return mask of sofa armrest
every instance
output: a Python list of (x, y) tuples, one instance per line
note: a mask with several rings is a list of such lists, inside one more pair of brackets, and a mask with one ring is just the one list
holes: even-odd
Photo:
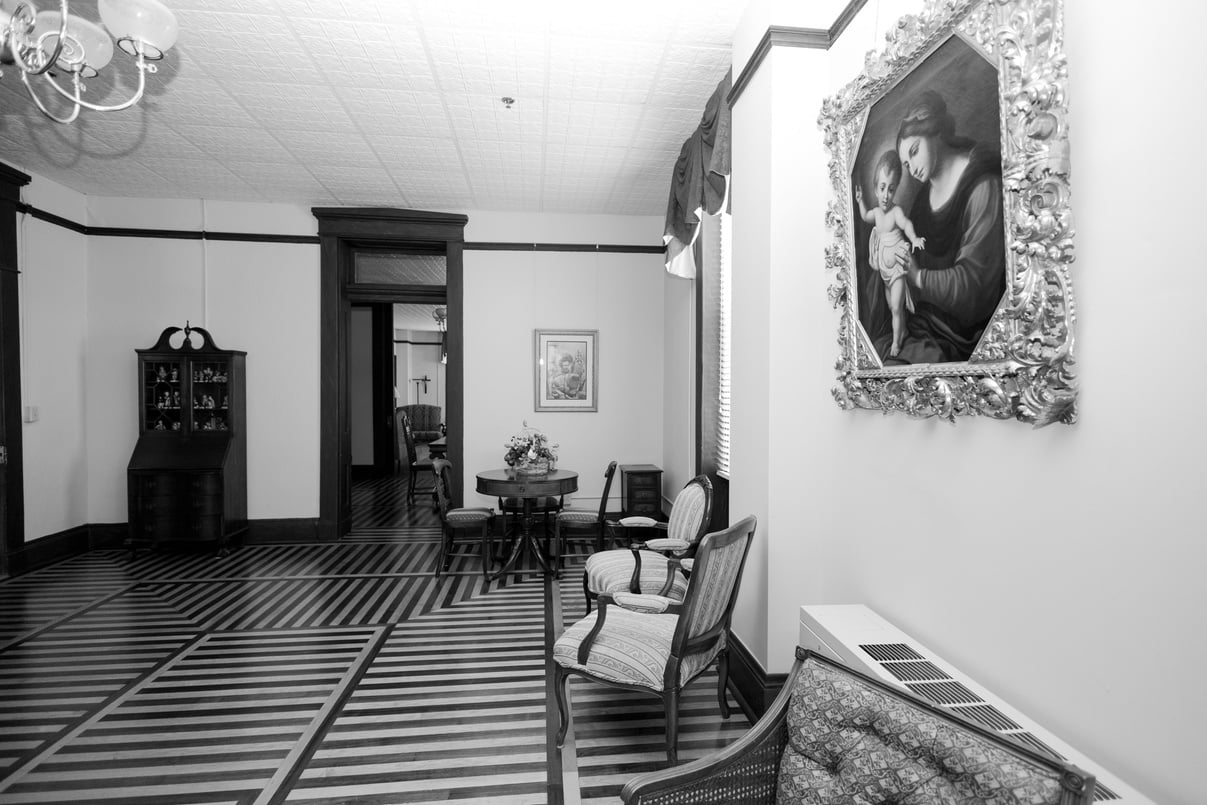
[(694, 805), (706, 803), (756, 805), (775, 805), (778, 774), (782, 755), (788, 739), (786, 716), (794, 680), (801, 664), (798, 660), (782, 689), (766, 712), (746, 734), (722, 750), (686, 764), (637, 776), (625, 784), (620, 797), (626, 805)]

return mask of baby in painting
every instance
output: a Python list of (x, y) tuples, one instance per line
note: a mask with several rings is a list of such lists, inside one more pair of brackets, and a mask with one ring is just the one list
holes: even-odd
[(863, 221), (874, 225), (869, 241), (869, 262), (880, 274), (885, 284), (888, 305), (891, 313), (893, 334), (890, 357), (896, 357), (900, 351), (905, 332), (905, 313), (914, 309), (906, 280), (910, 262), (911, 249), (924, 249), (926, 239), (917, 237), (912, 223), (901, 208), (892, 202), (902, 175), (901, 161), (895, 150), (888, 150), (881, 156), (874, 171), (877, 206), (869, 210), (864, 203), (861, 184), (856, 184), (855, 193)]

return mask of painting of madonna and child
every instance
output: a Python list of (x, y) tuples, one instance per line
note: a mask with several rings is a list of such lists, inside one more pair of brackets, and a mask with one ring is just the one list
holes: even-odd
[(995, 66), (958, 37), (952, 36), (870, 107), (852, 171), (856, 298), (860, 323), (885, 367), (968, 361), (1005, 292), (1007, 268), (1004, 228), (998, 77)]

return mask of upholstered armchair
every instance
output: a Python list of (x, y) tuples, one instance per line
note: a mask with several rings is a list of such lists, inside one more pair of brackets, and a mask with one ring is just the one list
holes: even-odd
[(627, 549), (616, 549), (597, 552), (588, 558), (584, 569), (583, 586), (589, 612), (594, 598), (603, 593), (625, 592), (636, 593), (654, 593), (681, 601), (687, 586), (687, 577), (682, 568), (683, 561), (694, 556), (699, 541), (710, 525), (713, 487), (706, 475), (699, 475), (688, 482), (675, 500), (667, 523), (654, 523), (649, 526), (666, 534), (657, 538), (634, 543)]
[(567, 629), (554, 644), (555, 679), (554, 687), (561, 719), (556, 743), (562, 747), (568, 726), (567, 680), (573, 674), (611, 686), (653, 694), (664, 700), (667, 758), (672, 763), (677, 762), (678, 705), (680, 691), (716, 662), (718, 670), (718, 697), (722, 716), (728, 718), (729, 709), (725, 694), (728, 677), (727, 643), (731, 618), (746, 558), (756, 529), (756, 520), (752, 515), (726, 529), (703, 536), (696, 554), (696, 566), (682, 602), (661, 596), (623, 593), (599, 595), (597, 609)]
[(838, 802), (894, 803), (898, 805), (1088, 805), (1093, 799), (1094, 777), (1070, 764), (1041, 753), (874, 678), (798, 646), (797, 661), (776, 700), (746, 735), (722, 750), (678, 767), (637, 776), (625, 786), (620, 797), (628, 805), (729, 804), (758, 805), (797, 805)]
[(427, 404), (409, 404), (398, 407), (398, 410), (403, 412), (409, 420), (413, 437), (417, 443), (425, 443), (435, 440), (444, 434), (444, 429), (442, 423), (442, 406)]

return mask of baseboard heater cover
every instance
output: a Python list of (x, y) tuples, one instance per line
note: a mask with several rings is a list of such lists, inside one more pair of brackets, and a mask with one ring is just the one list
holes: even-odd
[(800, 645), (903, 688), (920, 697), (984, 727), (1010, 737), (1031, 749), (1069, 762), (1094, 774), (1097, 780), (1093, 800), (1111, 805), (1155, 805), (1151, 801), (984, 688), (865, 605), (807, 605), (800, 608)]

